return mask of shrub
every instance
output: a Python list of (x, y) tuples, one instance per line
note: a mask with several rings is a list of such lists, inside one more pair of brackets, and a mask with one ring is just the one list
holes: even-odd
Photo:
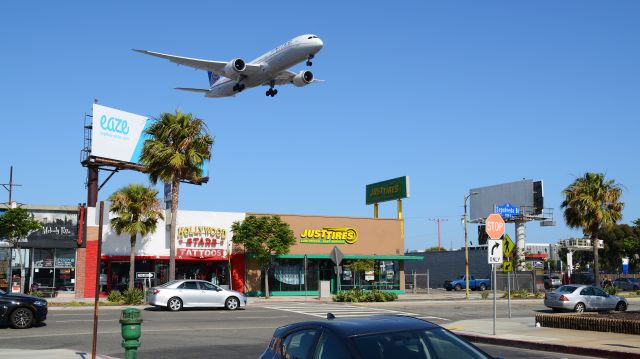
[[(529, 294), (529, 292), (528, 290), (523, 288), (524, 289), (516, 290), (511, 290), (511, 298), (517, 298), (524, 299), (528, 298)], [(509, 293), (509, 291), (505, 291), (502, 297), (503, 298), (507, 298)]]
[(135, 288), (131, 289), (128, 289), (123, 292), (122, 295), (123, 300), (124, 304), (131, 305), (135, 305), (142, 304), (144, 299), (144, 293), (141, 289)]
[(483, 292), (482, 290), (480, 294), (482, 299), (485, 300), (487, 299), (489, 295), (489, 291), (484, 290)]
[(109, 302), (118, 303), (123, 301), (123, 296), (121, 292), (116, 290), (114, 290), (108, 293), (107, 299)]
[(534, 293), (535, 298), (539, 299), (544, 298), (545, 294), (544, 292), (538, 291)]
[(635, 293), (636, 295), (640, 296), (640, 290), (636, 290)]
[(604, 291), (608, 293), (610, 295), (616, 295), (616, 294), (618, 291), (618, 287), (614, 286), (608, 286), (604, 288)]
[(393, 293), (386, 292), (379, 290), (364, 290), (357, 288), (356, 289), (344, 291), (339, 292), (336, 296), (333, 297), (333, 300), (337, 302), (381, 302), (392, 301), (398, 299), (397, 294)]

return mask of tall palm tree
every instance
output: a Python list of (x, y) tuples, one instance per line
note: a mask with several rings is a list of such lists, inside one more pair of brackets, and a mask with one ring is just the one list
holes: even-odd
[(113, 193), (108, 199), (111, 201), (110, 212), (119, 216), (111, 220), (111, 227), (115, 230), (118, 235), (124, 233), (129, 235), (131, 247), (130, 252), (129, 289), (134, 288), (135, 262), (135, 251), (137, 235), (143, 236), (155, 232), (158, 220), (163, 218), (163, 213), (161, 204), (157, 197), (159, 190), (139, 184), (131, 184)]
[(576, 179), (573, 183), (563, 190), (564, 200), (561, 205), (564, 210), (564, 220), (570, 228), (582, 228), (585, 235), (590, 237), (593, 248), (595, 285), (600, 285), (598, 245), (598, 235), (602, 228), (617, 223), (622, 217), (622, 210), (625, 204), (620, 201), (623, 188), (613, 180), (606, 180), (604, 174), (587, 172), (584, 176)]
[(176, 109), (175, 113), (162, 113), (145, 132), (150, 138), (145, 141), (140, 159), (154, 184), (159, 180), (171, 184), (171, 214), (169, 280), (175, 280), (175, 256), (176, 218), (179, 196), (179, 186), (181, 181), (186, 180), (197, 182), (204, 176), (202, 168), (203, 163), (211, 158), (211, 148), (214, 142), (207, 130), (206, 124), (200, 119), (195, 118), (191, 113), (183, 113)]

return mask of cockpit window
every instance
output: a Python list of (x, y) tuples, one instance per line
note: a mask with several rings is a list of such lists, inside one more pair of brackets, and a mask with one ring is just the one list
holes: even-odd
[(308, 39), (319, 38), (316, 36), (309, 36)]

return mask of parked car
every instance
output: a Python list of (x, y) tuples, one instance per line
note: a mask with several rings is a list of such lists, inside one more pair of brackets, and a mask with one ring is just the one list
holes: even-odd
[(245, 307), (247, 303), (247, 297), (243, 294), (239, 292), (225, 289), (206, 281), (198, 280), (175, 280), (162, 285), (150, 288), (147, 296), (149, 304), (159, 307), (165, 307), (172, 311), (179, 311), (184, 308), (191, 307), (224, 307), (229, 310), (235, 310), (241, 307)]
[(613, 286), (617, 287), (622, 290), (628, 291), (635, 290), (640, 290), (640, 282), (638, 278), (616, 278), (612, 283)]
[(560, 277), (558, 275), (554, 275), (548, 276), (550, 275), (544, 275), (543, 280), (545, 289), (554, 289), (560, 287), (562, 284)]
[(622, 311), (626, 311), (628, 304), (627, 300), (623, 297), (608, 294), (598, 287), (587, 285), (564, 285), (553, 291), (545, 293), (544, 305), (556, 311), (565, 310), (572, 310), (576, 312), (593, 311), (606, 311), (611, 310)]
[[(462, 358), (481, 359), (492, 358), (490, 355), (449, 331), (433, 323), (412, 317), (402, 316), (372, 316), (361, 318), (350, 318), (300, 322), (277, 328), (269, 344), (260, 359), (308, 358), (321, 359), (389, 359), (393, 358), (414, 359)], [(328, 313), (328, 319), (333, 316)]]
[[(453, 280), (444, 282), (444, 288), (448, 291), (454, 290), (458, 291), (466, 288), (466, 281), (464, 275), (460, 275)], [(474, 290), (478, 289), (482, 291), (490, 287), (491, 283), (490, 279), (475, 279), (474, 276), (469, 276), (469, 286), (470, 290)]]
[(23, 329), (28, 328), (37, 323), (40, 323), (46, 320), (48, 309), (48, 304), (46, 300), (36, 297), (27, 295), (7, 293), (0, 289), (0, 322), (8, 324), (17, 329)]

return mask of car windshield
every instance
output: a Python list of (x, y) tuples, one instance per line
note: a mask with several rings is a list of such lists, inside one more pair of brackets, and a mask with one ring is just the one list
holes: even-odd
[(0, 289), (0, 295), (3, 295), (7, 293), (5, 292), (4, 291)]
[(448, 331), (441, 328), (433, 328), (435, 329), (412, 331), (387, 333), (354, 337), (352, 339), (362, 358), (389, 359), (401, 358), (432, 359), (444, 358), (451, 359), (462, 358), (466, 359), (469, 358), (473, 359), (478, 358), (486, 359), (490, 357)]
[(566, 286), (562, 286), (555, 290), (555, 292), (560, 293), (573, 293), (577, 288), (576, 286), (564, 285)]
[(460, 280), (464, 279), (464, 276), (462, 275), (458, 276), (454, 279), (456, 280)]

